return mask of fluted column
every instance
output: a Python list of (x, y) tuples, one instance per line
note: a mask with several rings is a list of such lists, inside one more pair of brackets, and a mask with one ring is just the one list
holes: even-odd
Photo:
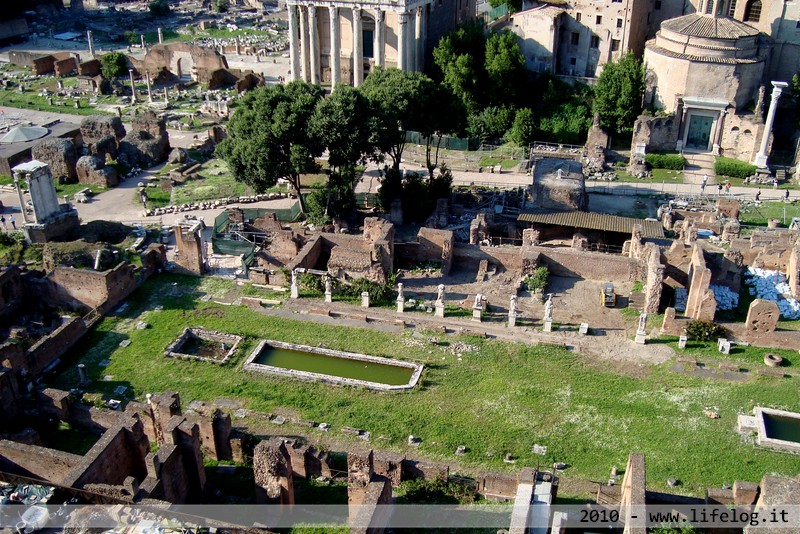
[(428, 24), (429, 13), (428, 12), (428, 4), (421, 6), (421, 32), (418, 38), (419, 40), (418, 70), (424, 71), (425, 67)]
[(374, 39), (373, 48), (375, 66), (379, 67), (384, 66), (385, 42), (385, 32), (384, 28), (385, 22), (385, 14), (381, 9), (376, 10)]
[(329, 6), (330, 30), (330, 56), (331, 78), (332, 88), (341, 83), (340, 52), (340, 33), (338, 7), (333, 6)]
[(414, 39), (412, 45), (412, 52), (414, 59), (414, 71), (422, 71), (422, 28), (424, 13), (424, 8), (420, 7), (415, 10), (415, 16)]
[(398, 13), (398, 20), (397, 43), (397, 68), (401, 70), (408, 70), (406, 44), (407, 39), (406, 38), (408, 22), (408, 13)]
[(318, 33), (316, 13), (316, 6), (310, 5), (308, 8), (309, 42), (310, 67), (311, 83), (318, 85), (320, 82), (320, 55)]
[(353, 8), (353, 86), (358, 87), (362, 84), (364, 71), (363, 68), (363, 34), (360, 8)]
[(298, 46), (300, 45), (298, 38), (298, 7), (294, 5), (288, 5), (289, 17), (289, 33), (290, 55), (290, 77), (291, 81), (300, 79), (301, 74), (300, 69), (300, 63)]
[(773, 89), (772, 96), (766, 120), (763, 134), (760, 149), (753, 163), (760, 168), (766, 168), (768, 159), (767, 149), (774, 121), (778, 101), (782, 93), (782, 90), (788, 87), (787, 82), (772, 81)]
[(300, 30), (301, 52), (300, 56), (302, 75), (302, 79), (308, 83), (311, 79), (309, 67), (309, 34), (305, 8), (302, 6), (298, 6), (300, 22)]

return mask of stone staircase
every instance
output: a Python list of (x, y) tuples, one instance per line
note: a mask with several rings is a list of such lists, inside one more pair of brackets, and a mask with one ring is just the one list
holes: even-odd
[(715, 174), (714, 171), (715, 156), (708, 154), (692, 154), (684, 153), (687, 163), (684, 173), (686, 183), (692, 183), (701, 184), (703, 176), (707, 175), (709, 178), (709, 183), (714, 183)]

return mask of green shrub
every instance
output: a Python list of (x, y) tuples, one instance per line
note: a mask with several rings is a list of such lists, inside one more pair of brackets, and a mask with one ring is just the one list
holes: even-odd
[(727, 337), (728, 331), (722, 326), (712, 321), (694, 320), (689, 322), (686, 328), (687, 336), (692, 339), (702, 341), (706, 341), (715, 340), (719, 338)]
[(714, 167), (714, 172), (718, 175), (740, 178), (744, 179), (755, 174), (757, 167), (754, 165), (738, 160), (732, 158), (718, 157), (715, 162)]
[(541, 266), (536, 268), (532, 274), (525, 277), (524, 282), (528, 289), (530, 291), (534, 293), (545, 288), (547, 284), (549, 275), (549, 269), (545, 266)]
[(683, 170), (687, 161), (682, 155), (674, 153), (663, 154), (659, 153), (650, 153), (645, 156), (646, 162), (653, 168), (660, 169)]
[(341, 286), (341, 293), (348, 296), (355, 297), (360, 297), (362, 292), (369, 292), (370, 305), (375, 305), (388, 303), (392, 301), (395, 295), (394, 290), (394, 284), (395, 276), (391, 275), (387, 283), (382, 285), (364, 278), (359, 278), (352, 280), (350, 284)]

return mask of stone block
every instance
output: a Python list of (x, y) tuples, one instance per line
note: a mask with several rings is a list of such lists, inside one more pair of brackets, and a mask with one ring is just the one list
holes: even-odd
[(46, 139), (34, 146), (31, 152), (33, 159), (40, 161), (49, 165), (52, 177), (60, 181), (71, 183), (75, 182), (77, 179), (76, 165), (78, 160), (77, 152), (74, 144), (69, 139), (52, 138), (54, 139)]
[(745, 324), (747, 331), (752, 333), (759, 334), (769, 333), (774, 331), (780, 316), (780, 311), (776, 302), (762, 299), (755, 299), (750, 304)]
[(579, 335), (586, 335), (588, 334), (588, 330), (589, 328), (588, 323), (581, 323), (579, 329)]
[(736, 480), (733, 485), (734, 502), (737, 506), (740, 505), (746, 506), (755, 504), (758, 498), (759, 490), (759, 485), (752, 482)]
[(688, 339), (688, 337), (684, 335), (680, 335), (682, 336), (679, 336), (678, 344), (678, 348), (683, 349), (685, 350)]

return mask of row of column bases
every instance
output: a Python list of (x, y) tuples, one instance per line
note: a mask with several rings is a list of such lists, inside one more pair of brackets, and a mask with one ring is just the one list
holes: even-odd
[[(321, 81), (320, 49), (317, 28), (317, 7), (313, 5), (303, 6), (289, 4), (288, 8), (289, 14), (290, 64), (290, 80), (302, 80), (319, 85)], [(424, 62), (429, 4), (417, 8), (412, 12), (398, 12), (397, 53), (397, 68), (406, 71), (421, 71), (424, 67)], [(353, 64), (353, 85), (357, 87), (363, 83), (364, 69), (362, 10), (359, 6), (352, 8), (353, 26), (352, 60)], [(339, 20), (339, 7), (328, 6), (330, 26), (330, 54), (331, 82), (333, 86), (343, 83), (341, 79), (341, 64)], [(374, 57), (374, 65), (378, 67), (385, 66), (385, 46), (386, 42), (385, 11), (377, 8), (374, 13), (375, 26), (373, 47)], [(414, 22), (412, 35), (409, 22), (412, 17)]]

